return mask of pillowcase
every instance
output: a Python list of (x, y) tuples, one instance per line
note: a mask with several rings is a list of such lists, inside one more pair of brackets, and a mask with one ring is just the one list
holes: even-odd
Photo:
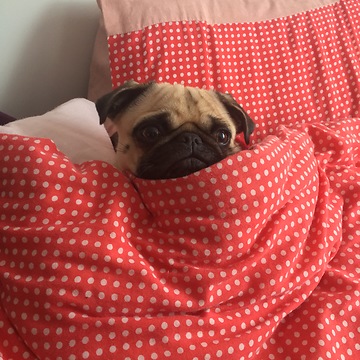
[(305, 11), (295, 13), (291, 11), (300, 11), (299, 2), (295, 1), (286, 2), (270, 1), (252, 2), (223, 0), (198, 2), (182, 1), (173, 1), (169, 7), (163, 7), (161, 1), (138, 1), (98, 0), (102, 10), (105, 32), (107, 36), (112, 87), (116, 87), (130, 79), (140, 82), (155, 80), (161, 82), (181, 83), (231, 93), (257, 123), (257, 128), (253, 137), (254, 142), (260, 141), (267, 134), (273, 133), (280, 124), (291, 125), (301, 122), (327, 121), (347, 117), (353, 117), (359, 115), (359, 81), (356, 76), (358, 66), (357, 45), (360, 41), (359, 34), (354, 31), (359, 20), (360, 6), (357, 0), (302, 2)]
[(108, 1), (97, 0), (99, 6), (104, 13), (100, 18), (97, 35), (95, 41), (90, 70), (90, 77), (88, 91), (88, 98), (94, 101), (107, 92), (111, 90), (111, 79), (109, 69), (107, 36), (142, 29), (153, 24), (170, 21), (191, 19), (202, 20), (211, 19), (211, 23), (244, 22), (254, 22), (287, 16), (333, 3), (339, 0), (256, 0), (250, 1), (242, 0), (234, 1), (230, 0), (219, 1), (207, 0), (199, 2), (175, 0), (163, 7), (163, 0), (147, 0), (143, 1), (139, 0), (126, 1), (122, 0)]
[(48, 112), (44, 115), (32, 117), (14, 121), (0, 127), (0, 133), (15, 134), (34, 137), (47, 138), (52, 139), (60, 151), (61, 151), (74, 163), (80, 163), (91, 160), (102, 160), (112, 164), (114, 163), (114, 151), (111, 142), (105, 129), (99, 124), (99, 120), (94, 103), (86, 99), (73, 99)]

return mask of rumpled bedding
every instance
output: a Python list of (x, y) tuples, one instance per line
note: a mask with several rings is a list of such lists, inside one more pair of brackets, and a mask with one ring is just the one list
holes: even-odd
[(0, 260), (0, 357), (4, 359), (164, 359), (168, 358), (201, 359), (357, 359), (360, 351), (360, 119), (350, 119), (327, 123), (302, 124), (296, 127), (281, 126), (262, 141), (206, 169), (183, 178), (155, 181), (138, 179), (128, 174), (121, 174), (106, 162), (94, 161), (75, 164), (59, 151), (51, 140), (6, 134), (0, 135), (0, 227), (1, 231)]

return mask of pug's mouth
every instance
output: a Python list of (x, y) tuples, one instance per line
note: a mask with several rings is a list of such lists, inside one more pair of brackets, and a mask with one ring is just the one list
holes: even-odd
[(186, 176), (198, 171), (209, 166), (211, 164), (206, 163), (205, 161), (200, 159), (196, 157), (190, 157), (177, 161), (169, 167), (165, 174), (166, 178), (174, 178)]
[(183, 177), (191, 174), (207, 167), (211, 165), (217, 161), (208, 161), (199, 157), (194, 156), (190, 156), (173, 162), (171, 164), (167, 163), (157, 164), (157, 166), (141, 166), (137, 174), (138, 177), (145, 179), (150, 179), (154, 180), (159, 179), (167, 179)]
[(145, 153), (141, 159), (137, 169), (137, 177), (145, 179), (166, 179), (183, 177), (210, 166), (226, 157), (228, 153), (227, 148), (223, 149), (206, 135), (201, 137), (197, 134), (187, 132), (183, 132), (178, 136), (163, 144)]

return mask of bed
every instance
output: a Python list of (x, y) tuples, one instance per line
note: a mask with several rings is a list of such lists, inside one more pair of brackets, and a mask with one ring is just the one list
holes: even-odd
[[(213, 0), (164, 2), (160, 0), (98, 0), (101, 16), (94, 48), (88, 99), (74, 99), (42, 115), (15, 121), (9, 117), (0, 130), (0, 359), (12, 359), (359, 359), (360, 352), (360, 4), (357, 0), (317, 1), (247, 1)], [(114, 154), (107, 130), (100, 125), (93, 101), (106, 92), (130, 79), (142, 82), (151, 80), (185, 84), (231, 93), (253, 118), (257, 125), (248, 148), (196, 173), (182, 178), (163, 180), (143, 180), (114, 169)]]

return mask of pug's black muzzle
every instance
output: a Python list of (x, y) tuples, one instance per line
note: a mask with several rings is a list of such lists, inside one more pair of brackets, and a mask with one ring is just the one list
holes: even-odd
[(200, 170), (213, 164), (221, 160), (227, 156), (212, 138), (206, 136), (202, 136), (193, 132), (185, 131), (169, 141), (156, 147), (143, 157), (137, 170), (137, 176), (146, 179), (158, 179), (175, 178), (185, 176)]

